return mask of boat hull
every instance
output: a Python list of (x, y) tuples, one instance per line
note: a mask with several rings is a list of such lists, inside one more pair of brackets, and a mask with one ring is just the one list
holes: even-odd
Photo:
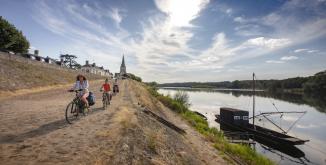
[(220, 116), (218, 115), (216, 115), (216, 121), (220, 123), (222, 123), (233, 129), (240, 131), (249, 132), (247, 133), (253, 134), (254, 138), (257, 139), (261, 140), (268, 141), (271, 143), (277, 144), (296, 145), (301, 145), (308, 141), (307, 140), (303, 140), (284, 134), (265, 128), (255, 125), (256, 129), (252, 124), (248, 124), (247, 127), (230, 124), (230, 123), (220, 120)]

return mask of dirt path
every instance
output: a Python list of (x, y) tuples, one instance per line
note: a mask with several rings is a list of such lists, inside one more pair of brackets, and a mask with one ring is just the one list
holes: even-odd
[(121, 91), (118, 95), (113, 97), (112, 103), (106, 111), (101, 108), (101, 94), (98, 90), (100, 86), (99, 82), (90, 83), (91, 91), (95, 92), (97, 102), (92, 108), (92, 112), (87, 116), (82, 118), (74, 124), (70, 125), (65, 122), (64, 115), (65, 107), (73, 97), (73, 93), (65, 92), (65, 89), (59, 89), (37, 93), (13, 97), (6, 100), (0, 100), (0, 164), (224, 164), (226, 163), (212, 146), (199, 134), (192, 129), (176, 115), (161, 105), (159, 104), (153, 111), (186, 130), (187, 135), (181, 135), (153, 118), (142, 112), (142, 108), (138, 103), (151, 104), (156, 104), (140, 84), (128, 80), (123, 80), (120, 84)]

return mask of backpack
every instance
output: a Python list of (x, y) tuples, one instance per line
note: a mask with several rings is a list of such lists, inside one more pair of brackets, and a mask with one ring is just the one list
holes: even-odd
[(89, 97), (88, 95), (87, 99), (90, 107), (91, 106), (95, 104), (95, 95), (91, 92), (89, 92)]

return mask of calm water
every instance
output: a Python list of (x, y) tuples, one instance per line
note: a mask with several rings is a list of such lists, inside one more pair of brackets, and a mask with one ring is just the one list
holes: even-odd
[[(282, 116), (276, 115), (269, 118), (271, 119), (285, 130), (290, 129), (288, 133), (289, 135), (310, 140), (310, 141), (303, 145), (298, 145), (295, 147), (304, 152), (305, 156), (300, 158), (296, 158), (276, 150), (270, 150), (270, 148), (264, 148), (264, 145), (257, 143), (254, 147), (256, 150), (265, 155), (279, 164), (326, 164), (326, 100), (306, 96), (289, 94), (272, 94), (263, 91), (257, 92), (256, 99), (256, 114), (261, 112), (290, 111), (308, 111), (304, 114), (286, 114)], [(187, 92), (189, 96), (191, 104), (191, 110), (200, 112), (206, 116), (210, 125), (211, 126), (219, 128), (219, 124), (215, 122), (215, 114), (219, 114), (219, 107), (231, 107), (250, 111), (250, 116), (252, 116), (252, 95), (250, 91), (233, 91), (227, 90), (223, 91), (215, 90), (202, 90), (186, 89), (182, 88), (177, 90), (182, 90)], [(265, 119), (260, 120), (262, 121), (255, 120), (256, 124), (278, 131), (280, 130)], [(169, 94), (173, 96), (177, 89), (169, 88), (163, 88), (158, 91), (164, 95)], [(299, 118), (299, 119), (293, 127), (290, 126)]]

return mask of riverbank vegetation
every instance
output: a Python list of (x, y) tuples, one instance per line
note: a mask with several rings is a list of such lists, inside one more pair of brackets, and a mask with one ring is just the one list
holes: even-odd
[[(319, 72), (312, 76), (306, 77), (299, 77), (291, 78), (280, 80), (256, 80), (256, 88), (275, 92), (279, 92), (302, 93), (307, 93), (315, 95), (326, 95), (326, 69), (325, 71)], [(252, 89), (252, 80), (234, 80), (236, 81), (210, 82), (193, 82), (175, 83), (171, 83), (159, 84), (159, 87), (178, 87), (201, 88), (216, 88), (239, 89)]]
[(207, 121), (200, 116), (193, 112), (188, 109), (189, 105), (188, 96), (185, 92), (178, 92), (173, 97), (168, 95), (166, 96), (161, 94), (157, 92), (156, 83), (147, 83), (147, 88), (151, 95), (155, 97), (166, 106), (172, 110), (180, 114), (183, 118), (189, 122), (192, 127), (193, 127), (202, 134), (210, 141), (214, 143), (214, 147), (222, 153), (220, 154), (226, 154), (230, 156), (239, 158), (247, 164), (258, 165), (267, 165), (274, 164), (272, 161), (256, 152), (251, 148), (249, 146), (237, 144), (228, 143), (224, 137), (223, 133), (215, 128), (210, 128)]
[(133, 80), (140, 82), (142, 82), (142, 79), (139, 77), (131, 73), (127, 73), (127, 77)]

